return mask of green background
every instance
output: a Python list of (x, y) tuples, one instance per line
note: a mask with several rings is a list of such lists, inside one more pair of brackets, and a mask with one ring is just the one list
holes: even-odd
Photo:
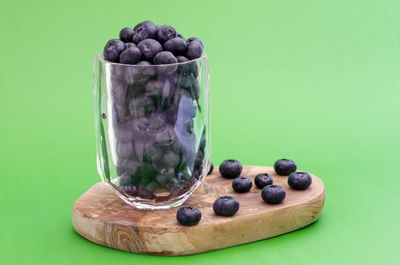
[[(395, 0), (275, 1), (214, 1), (21, 1), (1, 0), (0, 7), (0, 168), (1, 175), (0, 264), (243, 264), (249, 262), (253, 264), (396, 264), (400, 241), (399, 187), (400, 113), (400, 2)], [(212, 101), (212, 159), (215, 165), (228, 158), (238, 158), (243, 164), (272, 165), (276, 159), (283, 157), (294, 159), (301, 170), (310, 171), (323, 179), (327, 192), (326, 205), (318, 222), (304, 229), (274, 238), (208, 253), (183, 257), (159, 257), (126, 253), (96, 245), (80, 237), (74, 232), (71, 221), (71, 209), (74, 201), (93, 184), (100, 180), (96, 169), (93, 96), (93, 54), (102, 50), (107, 39), (116, 37), (121, 28), (148, 19), (160, 24), (172, 24), (186, 37), (199, 36), (204, 42), (210, 60)]]

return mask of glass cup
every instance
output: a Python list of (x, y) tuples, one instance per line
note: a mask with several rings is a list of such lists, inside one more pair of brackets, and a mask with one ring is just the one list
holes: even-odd
[(128, 204), (141, 209), (167, 209), (181, 205), (200, 184), (209, 171), (210, 165), (210, 113), (208, 61), (205, 54), (197, 59), (186, 62), (166, 65), (130, 65), (114, 63), (104, 60), (102, 54), (95, 54), (94, 68), (94, 89), (98, 171), (104, 183)]

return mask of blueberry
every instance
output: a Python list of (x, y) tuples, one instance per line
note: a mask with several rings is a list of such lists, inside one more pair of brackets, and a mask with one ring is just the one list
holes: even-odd
[(142, 65), (147, 66), (152, 65), (150, 62), (146, 61), (140, 61), (136, 64), (138, 65)]
[(126, 43), (125, 44), (125, 49), (127, 49), (132, 48), (137, 46), (133, 43), (131, 42), (130, 42)]
[(280, 159), (275, 162), (274, 167), (275, 170), (278, 175), (287, 176), (291, 173), (296, 171), (297, 167), (295, 162), (291, 160), (285, 159)]
[(252, 186), (252, 182), (249, 178), (243, 177), (237, 177), (232, 183), (232, 187), (235, 192), (242, 193), (248, 192), (251, 188)]
[(288, 178), (288, 183), (290, 187), (296, 190), (304, 190), (308, 188), (311, 184), (312, 183), (312, 179), (310, 175), (308, 173), (304, 172), (294, 172), (290, 174)]
[(197, 42), (202, 46), (200, 47), (204, 48), (204, 44), (203, 43), (200, 39), (195, 37), (192, 37), (187, 40), (188, 43), (195, 41)]
[(117, 155), (122, 158), (131, 156), (133, 154), (134, 148), (132, 142), (124, 142), (126, 143), (121, 142), (117, 142), (116, 149)]
[(188, 59), (184, 56), (179, 55), (177, 56), (176, 57), (179, 63), (180, 62), (186, 62), (190, 60)]
[(202, 55), (203, 51), (203, 47), (201, 45), (198, 41), (191, 41), (193, 42), (189, 42), (188, 45), (187, 50), (185, 55), (189, 60), (198, 58)]
[(271, 185), (273, 182), (273, 180), (271, 176), (270, 176), (266, 173), (262, 174), (259, 174), (255, 177), (254, 182), (257, 187), (257, 188), (261, 189), (268, 185)]
[(272, 204), (278, 204), (282, 202), (285, 198), (286, 197), (286, 193), (284, 189), (280, 186), (276, 185), (268, 185), (264, 187), (261, 193), (261, 196), (263, 200), (267, 203)]
[(158, 30), (157, 33), (157, 38), (159, 42), (163, 43), (171, 39), (176, 37), (177, 36), (177, 32), (176, 31), (172, 26), (166, 25), (161, 25)]
[(169, 64), (176, 63), (178, 62), (176, 58), (171, 52), (167, 51), (163, 51), (158, 53), (157, 53), (154, 58), (154, 63), (157, 64)]
[(117, 39), (113, 39), (109, 41), (108, 41), (104, 48), (103, 54), (105, 60), (113, 62), (117, 62), (119, 61), (119, 57), (121, 53), (121, 52), (125, 50), (125, 45), (123, 41)]
[(142, 41), (137, 45), (137, 46), (142, 53), (144, 59), (151, 61), (156, 54), (162, 51), (162, 47), (160, 43), (153, 39), (146, 39)]
[(177, 216), (176, 214), (177, 220), (181, 225), (189, 226), (192, 226), (198, 224), (201, 218), (201, 212), (195, 207), (191, 206), (187, 206), (185, 207), (181, 207), (177, 212)]
[(142, 56), (141, 52), (138, 48), (134, 47), (132, 48), (127, 49), (120, 54), (120, 62), (126, 64), (134, 64), (140, 61), (140, 60)]
[(136, 196), (137, 194), (137, 187), (129, 185), (130, 186), (123, 186), (119, 187), (119, 191), (127, 194), (132, 196)]
[(153, 22), (149, 21), (145, 21), (135, 26), (133, 35), (132, 40), (134, 43), (138, 43), (146, 39), (154, 39), (156, 35), (156, 27)]
[(175, 54), (179, 54), (184, 53), (187, 49), (187, 45), (186, 41), (181, 38), (177, 37), (170, 39), (164, 43), (163, 48), (164, 46), (164, 50), (169, 51)]
[(234, 197), (228, 196), (222, 196), (217, 199), (213, 204), (213, 209), (216, 215), (223, 216), (233, 216), (239, 209), (239, 203)]
[(130, 42), (132, 41), (133, 33), (134, 35), (134, 30), (132, 28), (126, 27), (122, 29), (119, 34), (120, 39), (124, 42)]
[(222, 162), (219, 168), (220, 173), (223, 177), (232, 179), (237, 177), (241, 174), (242, 170), (242, 166), (240, 162), (236, 160), (231, 160), (226, 160)]
[(213, 170), (214, 170), (214, 166), (212, 162), (210, 168), (210, 169), (208, 173), (208, 175), (212, 174)]

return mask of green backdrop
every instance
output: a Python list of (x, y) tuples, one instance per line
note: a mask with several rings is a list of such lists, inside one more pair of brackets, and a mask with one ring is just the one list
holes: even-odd
[[(33, 1), (1, 0), (0, 7), (0, 168), (1, 175), (0, 264), (244, 264), (248, 262), (255, 264), (395, 264), (400, 242), (399, 186), (400, 114), (400, 2), (395, 0), (275, 1), (217, 1), (213, 0), (193, 1)], [(199, 36), (204, 42), (210, 60), (212, 100), (212, 159), (215, 165), (228, 158), (236, 158), (245, 164), (272, 165), (276, 159), (283, 157), (295, 159), (300, 169), (314, 173), (324, 181), (327, 193), (326, 204), (319, 221), (304, 229), (270, 239), (203, 254), (181, 257), (161, 257), (132, 254), (99, 246), (84, 239), (74, 232), (71, 221), (71, 210), (74, 200), (100, 179), (96, 171), (92, 67), (94, 53), (102, 50), (107, 39), (116, 37), (121, 28), (149, 19), (159, 24), (172, 24), (186, 37)]]

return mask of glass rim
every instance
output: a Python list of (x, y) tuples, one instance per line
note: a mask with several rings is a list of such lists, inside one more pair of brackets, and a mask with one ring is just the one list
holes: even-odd
[(103, 53), (101, 52), (99, 52), (95, 54), (95, 56), (102, 64), (106, 64), (122, 66), (127, 67), (152, 67), (156, 68), (161, 67), (176, 66), (183, 65), (191, 63), (200, 61), (203, 59), (207, 59), (207, 56), (205, 52), (203, 52), (201, 56), (195, 59), (190, 60), (185, 62), (181, 62), (169, 64), (165, 64), (153, 65), (155, 64), (149, 65), (125, 64), (108, 61), (103, 58)]

